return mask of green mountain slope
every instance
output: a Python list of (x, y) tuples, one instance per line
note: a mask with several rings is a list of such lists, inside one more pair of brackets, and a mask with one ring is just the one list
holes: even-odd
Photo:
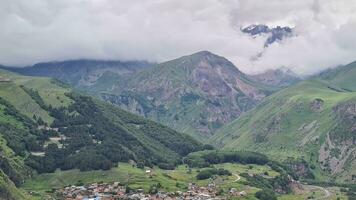
[(274, 91), (271, 87), (266, 87), (240, 71), (229, 61), (222, 57), (213, 54), (209, 52), (203, 51), (160, 64), (156, 66), (140, 72), (131, 77), (124, 83), (118, 83), (111, 89), (100, 95), (103, 99), (132, 112), (137, 113), (150, 118), (167, 125), (179, 131), (187, 133), (197, 138), (204, 140), (210, 137), (217, 128), (237, 117), (242, 113), (254, 107), (260, 100)]
[(331, 84), (340, 88), (341, 89), (349, 91), (356, 91), (355, 76), (356, 78), (356, 62), (354, 62), (347, 65), (333, 69), (324, 72), (320, 74), (320, 78), (327, 81)]
[(30, 77), (22, 76), (0, 70), (0, 167), (1, 171), (0, 186), (1, 195), (8, 195), (8, 199), (22, 199), (22, 192), (16, 189), (15, 185), (18, 186), (34, 172), (52, 172), (58, 168), (63, 170), (77, 168), (81, 170), (108, 169), (120, 162), (135, 161), (139, 166), (148, 165), (158, 165), (164, 168), (169, 168), (181, 162), (181, 158), (191, 152), (202, 149), (202, 145), (187, 135), (182, 134), (164, 126), (129, 113), (109, 104), (75, 92), (65, 84), (48, 78)]
[[(355, 130), (356, 120), (356, 92), (352, 92), (339, 89), (333, 86), (334, 82), (330, 83), (320, 79), (304, 81), (303, 82), (280, 91), (268, 97), (255, 108), (238, 119), (218, 130), (216, 135), (210, 140), (213, 144), (226, 149), (253, 150), (265, 153), (278, 160), (285, 160), (290, 157), (305, 159), (309, 164), (318, 178), (323, 179), (327, 177), (338, 181), (355, 182), (352, 175), (356, 173), (356, 161), (355, 157), (356, 149), (356, 134)], [(345, 82), (351, 81), (346, 74)], [(340, 82), (341, 84), (342, 76), (336, 76)]]

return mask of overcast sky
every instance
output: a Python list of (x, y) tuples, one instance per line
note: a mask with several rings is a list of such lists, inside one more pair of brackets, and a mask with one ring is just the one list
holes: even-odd
[[(325, 68), (347, 63), (356, 60), (356, 0), (350, 0), (189, 0), (0, 0), (0, 63), (8, 65), (28, 65), (43, 61), (60, 60), (81, 58), (104, 59), (119, 59), (128, 60), (135, 59), (161, 62), (198, 51), (205, 50), (224, 56), (229, 59), (241, 70), (248, 73), (255, 73), (266, 69), (286, 66), (300, 74), (311, 74)], [(253, 38), (241, 33), (240, 28), (255, 23), (262, 23), (270, 26), (285, 25), (295, 28), (297, 36), (281, 42), (270, 45), (267, 49), (263, 49), (264, 37)], [(263, 56), (256, 60), (250, 59), (263, 51)]]

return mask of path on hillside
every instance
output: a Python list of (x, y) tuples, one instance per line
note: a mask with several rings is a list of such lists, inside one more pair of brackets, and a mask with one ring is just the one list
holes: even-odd
[(236, 182), (240, 180), (242, 178), (237, 174), (232, 174), (237, 177), (236, 178), (234, 181), (231, 182)]
[(321, 197), (313, 199), (314, 200), (324, 200), (330, 197), (331, 196), (331, 192), (325, 188), (323, 187), (310, 185), (306, 185), (307, 187), (317, 189), (324, 191), (325, 195)]

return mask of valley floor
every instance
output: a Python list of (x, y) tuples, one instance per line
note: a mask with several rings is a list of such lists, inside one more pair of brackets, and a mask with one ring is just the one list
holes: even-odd
[[(233, 174), (230, 176), (218, 176), (212, 179), (201, 180), (197, 180), (196, 176), (201, 169), (197, 168), (188, 169), (187, 165), (181, 165), (174, 170), (164, 170), (157, 168), (147, 169), (140, 169), (126, 163), (119, 163), (118, 167), (112, 169), (107, 171), (93, 171), (81, 172), (77, 170), (59, 171), (52, 173), (37, 175), (32, 179), (27, 181), (21, 188), (30, 193), (36, 199), (48, 199), (63, 191), (65, 187), (74, 185), (78, 186), (91, 184), (98, 185), (102, 183), (110, 183), (110, 189), (112, 184), (118, 184), (129, 187), (138, 191), (137, 194), (142, 193), (147, 194), (153, 186), (158, 184), (161, 186), (160, 191), (168, 192), (172, 192), (192, 190), (191, 185), (194, 183), (197, 187), (205, 189), (214, 185), (213, 192), (224, 191), (222, 194), (230, 199), (256, 199), (254, 195), (259, 189), (254, 187), (249, 186), (245, 178), (238, 175), (244, 173), (262, 175), (267, 178), (271, 178), (278, 176), (278, 172), (273, 171), (267, 166), (233, 164), (229, 163), (213, 165), (217, 168), (223, 168), (228, 170)], [(312, 199), (328, 199), (330, 200), (339, 198), (340, 200), (347, 199), (339, 190), (339, 188), (325, 188), (314, 186), (303, 185), (299, 189), (295, 189), (295, 194), (281, 195), (277, 198), (281, 200)], [(200, 191), (196, 191), (197, 195)]]

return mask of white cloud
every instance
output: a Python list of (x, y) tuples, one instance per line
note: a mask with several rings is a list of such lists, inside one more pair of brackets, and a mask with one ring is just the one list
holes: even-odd
[[(25, 65), (43, 61), (82, 58), (113, 59), (143, 59), (153, 61), (164, 61), (201, 50), (208, 50), (231, 59), (241, 70), (252, 73), (282, 66), (287, 66), (299, 73), (304, 74), (312, 73), (328, 67), (346, 63), (356, 59), (356, 40), (353, 34), (356, 30), (355, 22), (356, 4), (353, 0), (303, 0), (293, 1), (271, 0), (134, 0), (17, 0), (0, 0), (0, 24), (2, 28), (0, 32), (0, 63), (11, 65)], [(264, 52), (263, 57), (256, 61), (249, 59), (262, 51), (264, 38), (253, 39), (241, 33), (239, 27), (252, 23), (264, 23), (270, 25), (287, 25), (294, 26), (299, 36), (285, 41), (281, 44), (273, 44)]]

